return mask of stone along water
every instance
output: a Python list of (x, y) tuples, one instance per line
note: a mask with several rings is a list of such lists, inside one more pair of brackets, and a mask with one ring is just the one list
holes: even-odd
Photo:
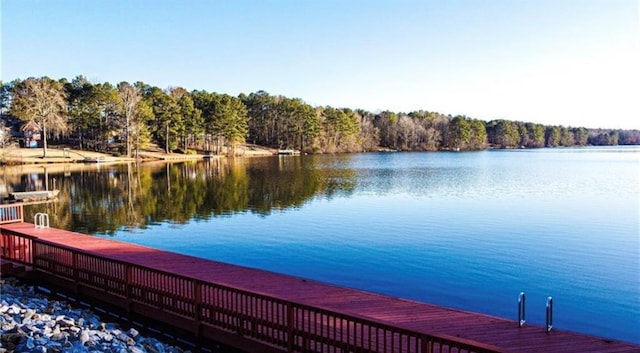
[(137, 353), (191, 353), (180, 348), (163, 343), (154, 338), (142, 336), (135, 328), (121, 329), (118, 324), (106, 322), (90, 310), (73, 308), (68, 303), (49, 299), (39, 294), (35, 289), (10, 280), (0, 279), (0, 290), (2, 296), (0, 303), (0, 352), (25, 352), (29, 353), (58, 352), (81, 353), (114, 352)]
[[(62, 191), (59, 203), (35, 206), (26, 211), (52, 213), (52, 225), (221, 261), (254, 267), (376, 292), (515, 319), (518, 293), (527, 292), (527, 322), (544, 324), (546, 297), (554, 296), (554, 327), (640, 343), (639, 184), (640, 149), (633, 147), (567, 149), (507, 150), (460, 153), (403, 153), (284, 157), (162, 165), (116, 166), (89, 170), (47, 173)], [(24, 182), (26, 177), (9, 173), (9, 181)]]

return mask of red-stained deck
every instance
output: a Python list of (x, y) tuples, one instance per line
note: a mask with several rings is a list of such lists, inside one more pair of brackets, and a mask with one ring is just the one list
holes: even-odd
[(640, 345), (616, 341), (554, 329), (548, 334), (542, 326), (528, 325), (519, 328), (515, 321), (481, 314), (457, 310), (350, 289), (289, 276), (192, 257), (142, 246), (54, 229), (42, 229), (28, 223), (14, 223), (0, 226), (0, 230), (12, 231), (108, 258), (163, 271), (207, 282), (226, 286), (278, 299), (320, 308), (334, 312), (372, 319), (393, 326), (428, 334), (441, 334), (487, 344), (508, 352), (640, 352)]

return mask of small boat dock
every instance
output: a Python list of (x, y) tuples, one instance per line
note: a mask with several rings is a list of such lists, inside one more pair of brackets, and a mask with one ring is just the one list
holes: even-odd
[(277, 153), (279, 155), (300, 155), (300, 151), (299, 150), (289, 149), (279, 149)]
[(44, 190), (42, 191), (34, 191), (16, 192), (12, 192), (8, 194), (7, 200), (12, 201), (25, 201), (23, 202), (32, 201), (44, 201), (53, 199), (57, 197), (59, 193), (59, 190)]
[(102, 163), (109, 162), (110, 160), (104, 156), (99, 156), (95, 157), (85, 157), (83, 160), (84, 163)]

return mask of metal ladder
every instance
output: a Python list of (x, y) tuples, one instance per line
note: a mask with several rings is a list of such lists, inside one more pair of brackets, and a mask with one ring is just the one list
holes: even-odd
[[(526, 299), (525, 292), (520, 292), (518, 299), (518, 327), (523, 327), (526, 321), (525, 300)], [(547, 333), (551, 332), (553, 325), (553, 297), (549, 296), (546, 303), (546, 323), (545, 328)]]
[(49, 228), (49, 218), (48, 214), (44, 213), (36, 213), (34, 216), (34, 223), (36, 228)]

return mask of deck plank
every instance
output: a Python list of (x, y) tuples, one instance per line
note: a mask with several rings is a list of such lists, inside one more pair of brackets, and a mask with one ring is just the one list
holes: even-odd
[[(492, 316), (375, 294), (267, 271), (223, 263), (165, 251), (148, 247), (56, 229), (39, 229), (28, 223), (14, 223), (0, 226), (0, 230), (4, 229), (38, 237), (40, 239), (106, 257), (230, 287), (298, 303), (384, 322), (391, 325), (429, 334), (444, 334), (493, 345), (514, 352), (640, 352), (640, 345), (604, 339), (592, 336), (555, 329), (547, 334), (542, 326), (530, 325), (518, 327), (516, 321)], [(262, 315), (270, 315), (272, 309), (260, 309)]]

